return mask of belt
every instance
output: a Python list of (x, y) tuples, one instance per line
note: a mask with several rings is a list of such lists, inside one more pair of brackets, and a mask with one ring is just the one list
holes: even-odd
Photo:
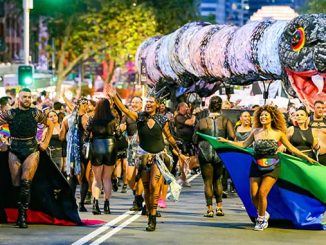
[(35, 137), (21, 138), (15, 137), (11, 137), (12, 140), (23, 141), (25, 141), (35, 139)]

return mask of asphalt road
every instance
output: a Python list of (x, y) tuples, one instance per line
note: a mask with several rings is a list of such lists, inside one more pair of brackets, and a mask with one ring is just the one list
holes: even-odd
[[(70, 227), (43, 225), (29, 225), (29, 229), (20, 229), (16, 228), (11, 224), (0, 224), (0, 244), (9, 244), (7, 245), (20, 244), (34, 245), (43, 244), (113, 244), (183, 244), (254, 244), (313, 244), (326, 244), (326, 231), (316, 231), (285, 229), (271, 227), (262, 232), (253, 231), (253, 225), (249, 219), (244, 209), (240, 200), (235, 195), (223, 200), (225, 216), (223, 217), (206, 218), (202, 216), (206, 211), (203, 189), (203, 183), (200, 175), (192, 180), (192, 188), (183, 188), (179, 202), (168, 201), (168, 209), (161, 209), (162, 217), (158, 218), (157, 229), (155, 232), (146, 232), (147, 218), (135, 212), (127, 212), (132, 203), (132, 195), (130, 190), (125, 194), (117, 192), (113, 194), (112, 200), (110, 201), (112, 214), (95, 216), (91, 214), (91, 206), (87, 205), (89, 213), (81, 213), (81, 219), (98, 219), (103, 220), (108, 223), (95, 226), (80, 226)], [(103, 208), (103, 200), (100, 207)]]

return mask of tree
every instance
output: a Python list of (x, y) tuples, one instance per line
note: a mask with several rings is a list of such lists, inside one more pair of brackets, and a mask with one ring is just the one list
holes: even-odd
[(84, 2), (87, 11), (82, 11), (70, 14), (69, 18), (64, 14), (59, 17), (52, 19), (50, 27), (51, 31), (51, 35), (55, 38), (55, 43), (57, 59), (57, 64), (56, 68), (57, 80), (56, 93), (60, 94), (62, 82), (75, 66), (91, 57), (98, 61), (106, 60), (109, 68), (109, 74), (106, 79), (106, 83), (111, 79), (115, 64), (124, 62), (130, 54), (134, 56), (137, 48), (142, 41), (148, 37), (155, 35), (156, 25), (152, 8), (143, 4), (134, 6), (130, 5), (131, 1), (127, 0), (116, 0), (104, 1), (95, 0)]
[[(79, 64), (91, 57), (98, 61), (106, 61), (109, 68), (109, 74), (106, 78), (106, 82), (110, 81), (116, 63), (123, 64), (129, 55), (134, 56), (137, 48), (146, 38), (153, 36), (159, 33), (164, 34), (170, 33), (184, 24), (198, 19), (198, 1), (193, 0), (107, 0), (34, 0), (34, 8), (31, 12), (31, 16), (47, 16), (49, 20), (49, 25), (50, 35), (54, 41), (54, 50), (49, 45), (49, 51), (56, 53), (56, 66), (57, 84), (56, 91), (59, 96), (62, 83), (67, 75)], [(14, 0), (21, 4), (22, 0)]]
[(306, 1), (306, 3), (302, 10), (303, 13), (326, 13), (326, 0), (308, 0), (310, 1)]
[(164, 34), (167, 34), (179, 28), (186, 23), (194, 21), (199, 20), (199, 1), (197, 0), (139, 0), (134, 2), (144, 3), (153, 8), (155, 16), (157, 23), (157, 32)]

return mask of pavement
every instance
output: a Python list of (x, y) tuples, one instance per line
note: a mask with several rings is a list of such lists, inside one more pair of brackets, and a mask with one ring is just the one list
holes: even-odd
[[(314, 231), (289, 229), (270, 227), (263, 232), (253, 231), (253, 224), (248, 217), (240, 200), (236, 195), (232, 195), (227, 198), (223, 199), (225, 216), (221, 217), (208, 218), (202, 217), (206, 211), (202, 179), (200, 175), (190, 178), (192, 188), (183, 188), (178, 203), (168, 200), (166, 209), (160, 209), (162, 217), (157, 219), (157, 228), (155, 232), (146, 232), (147, 216), (141, 216), (139, 212), (128, 212), (132, 202), (132, 192), (128, 189), (128, 193), (113, 192), (113, 196), (110, 202), (112, 214), (106, 215), (102, 214), (94, 216), (91, 212), (91, 205), (86, 205), (88, 213), (80, 213), (82, 219), (103, 220), (105, 224), (93, 226), (68, 226), (38, 225), (29, 225), (29, 229), (19, 229), (10, 224), (0, 224), (0, 244), (12, 245), (25, 244), (31, 245), (46, 244), (72, 244), (76, 245), (89, 244), (137, 244), (141, 245), (146, 244), (225, 244), (269, 244), (311, 244), (315, 245), (326, 244), (325, 231)], [(103, 199), (99, 205), (103, 210)]]

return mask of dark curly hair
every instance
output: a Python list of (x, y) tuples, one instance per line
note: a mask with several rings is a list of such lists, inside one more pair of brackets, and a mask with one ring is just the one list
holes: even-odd
[(222, 99), (218, 96), (215, 96), (211, 97), (208, 108), (210, 112), (220, 112), (222, 107)]
[(286, 126), (286, 122), (284, 116), (276, 107), (268, 105), (264, 105), (256, 109), (253, 115), (253, 124), (254, 128), (262, 128), (262, 125), (260, 121), (260, 116), (263, 111), (264, 111), (268, 112), (271, 116), (271, 127), (276, 130), (280, 130), (280, 131), (285, 133), (287, 128)]

